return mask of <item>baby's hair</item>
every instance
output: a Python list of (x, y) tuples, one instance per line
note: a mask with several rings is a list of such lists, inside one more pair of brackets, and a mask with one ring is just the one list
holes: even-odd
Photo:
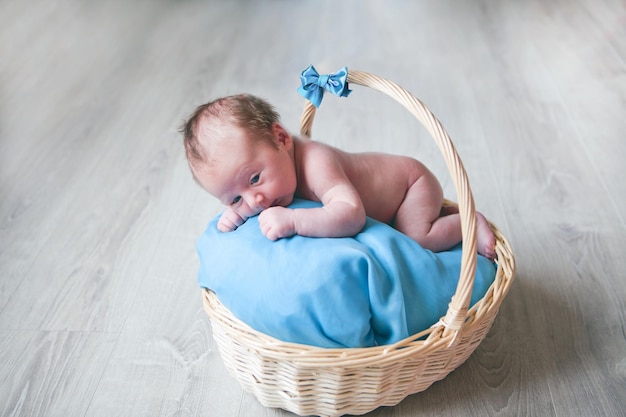
[(220, 98), (202, 105), (198, 106), (180, 130), (184, 137), (184, 144), (187, 158), (191, 167), (197, 166), (198, 163), (206, 162), (200, 149), (198, 134), (198, 126), (201, 121), (213, 118), (223, 121), (230, 122), (239, 127), (247, 129), (261, 139), (270, 139), (273, 124), (279, 122), (280, 118), (274, 107), (266, 101), (258, 97), (248, 94), (240, 94)]

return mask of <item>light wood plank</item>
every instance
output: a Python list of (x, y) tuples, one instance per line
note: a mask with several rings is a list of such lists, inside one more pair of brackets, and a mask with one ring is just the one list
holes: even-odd
[(0, 395), (2, 416), (84, 416), (90, 400), (97, 388), (100, 378), (107, 365), (117, 338), (116, 334), (104, 333), (56, 332), (36, 331), (1, 331), (0, 332), (0, 346), (2, 354), (2, 367), (0, 371)]

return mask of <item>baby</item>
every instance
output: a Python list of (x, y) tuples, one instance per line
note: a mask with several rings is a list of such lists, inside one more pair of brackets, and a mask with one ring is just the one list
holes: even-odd
[[(390, 225), (412, 238), (426, 248), (436, 252), (450, 249), (462, 240), (459, 213), (442, 210), (443, 191), (437, 179), (423, 164), (413, 158), (379, 153), (348, 153), (322, 143), (291, 135), (279, 122), (279, 115), (269, 103), (255, 96), (243, 94), (221, 98), (198, 107), (182, 129), (187, 159), (194, 178), (203, 189), (220, 200), (226, 207), (218, 222), (218, 229), (223, 232), (233, 231), (251, 217), (257, 215), (262, 232), (268, 239), (275, 240), (296, 234), (313, 237), (343, 237), (356, 235), (363, 227), (367, 216)], [(477, 213), (477, 236), (479, 253), (491, 259), (495, 258), (495, 237), (485, 218)], [(290, 209), (286, 207), (297, 197), (323, 203), (320, 208)]]

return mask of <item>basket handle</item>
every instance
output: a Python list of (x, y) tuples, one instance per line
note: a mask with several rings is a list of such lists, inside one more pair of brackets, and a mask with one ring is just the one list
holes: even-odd
[[(454, 345), (460, 341), (459, 334), (466, 320), (475, 276), (477, 259), (477, 241), (475, 205), (467, 174), (460, 158), (449, 136), (441, 123), (425, 105), (408, 91), (391, 81), (363, 71), (349, 70), (347, 82), (372, 88), (386, 94), (400, 103), (421, 122), (434, 140), (443, 156), (454, 183), (457, 195), (461, 222), (463, 242), (460, 275), (456, 290), (449, 304), (446, 315), (432, 327), (442, 327), (442, 332), (433, 331), (429, 337), (447, 337), (453, 331), (453, 337), (449, 345)], [(301, 134), (311, 138), (311, 127), (317, 110), (311, 102), (306, 101), (301, 120)]]

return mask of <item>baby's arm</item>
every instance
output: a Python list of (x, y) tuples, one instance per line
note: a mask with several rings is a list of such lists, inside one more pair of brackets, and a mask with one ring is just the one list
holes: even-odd
[(354, 236), (363, 228), (366, 219), (365, 210), (353, 187), (349, 184), (338, 184), (328, 191), (322, 199), (323, 206), (318, 208), (292, 209), (278, 206), (265, 209), (259, 216), (259, 222), (263, 234), (271, 240), (275, 240), (297, 234), (302, 236), (317, 237), (339, 237)]
[(365, 208), (357, 191), (346, 175), (340, 160), (335, 154), (333, 149), (314, 145), (307, 150), (302, 157), (298, 188), (304, 198), (311, 198), (312, 194), (324, 205), (318, 208), (298, 209), (289, 209), (282, 207), (271, 207), (260, 213), (259, 220), (262, 232), (270, 239), (274, 240), (295, 234), (312, 237), (343, 237), (356, 235), (363, 228), (366, 218)]

